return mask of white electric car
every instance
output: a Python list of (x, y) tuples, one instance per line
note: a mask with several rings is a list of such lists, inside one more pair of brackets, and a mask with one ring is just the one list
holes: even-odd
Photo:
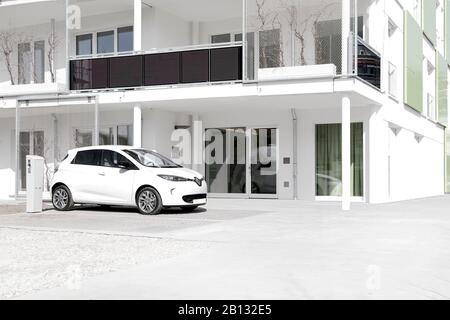
[(131, 147), (117, 146), (102, 146), (76, 149), (71, 150), (59, 166), (52, 180), (51, 186), (52, 194), (52, 201), (55, 208), (60, 211), (70, 210), (76, 204), (90, 204), (137, 207), (140, 213), (146, 215), (158, 214), (164, 207), (179, 207), (187, 211), (191, 211), (207, 203), (207, 186), (204, 177), (198, 173), (180, 166), (156, 152)]

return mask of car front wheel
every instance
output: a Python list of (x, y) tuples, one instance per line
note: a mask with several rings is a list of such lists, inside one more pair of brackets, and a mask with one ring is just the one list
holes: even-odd
[(67, 211), (69, 210), (74, 206), (72, 196), (70, 191), (66, 186), (62, 185), (54, 189), (52, 196), (52, 202), (55, 209), (59, 211)]
[(150, 187), (146, 187), (139, 192), (137, 196), (137, 204), (139, 211), (142, 215), (156, 215), (160, 213), (163, 207), (162, 201), (160, 195), (155, 189)]

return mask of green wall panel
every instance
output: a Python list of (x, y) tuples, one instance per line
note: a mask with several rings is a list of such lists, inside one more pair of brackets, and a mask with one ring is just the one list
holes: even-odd
[(445, 5), (445, 49), (447, 62), (450, 66), (450, 0), (446, 0)]
[(436, 92), (437, 100), (438, 116), (438, 120), (442, 125), (448, 126), (448, 68), (446, 60), (441, 54), (437, 53), (436, 56), (436, 79), (437, 87), (436, 85), (437, 94)]
[(428, 39), (435, 45), (437, 36), (436, 23), (436, 18), (437, 0), (422, 0), (422, 23), (424, 32)]
[(405, 81), (404, 82), (404, 100), (406, 104), (420, 112), (424, 111), (423, 110), (423, 33), (420, 26), (409, 12), (405, 11), (404, 26), (404, 72)]

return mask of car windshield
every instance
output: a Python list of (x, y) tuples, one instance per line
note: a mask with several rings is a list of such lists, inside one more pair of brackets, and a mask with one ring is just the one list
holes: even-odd
[(130, 155), (130, 156), (141, 164), (147, 167), (158, 168), (180, 168), (181, 166), (177, 164), (165, 157), (155, 152), (150, 151), (146, 150), (142, 150), (125, 150), (126, 153)]

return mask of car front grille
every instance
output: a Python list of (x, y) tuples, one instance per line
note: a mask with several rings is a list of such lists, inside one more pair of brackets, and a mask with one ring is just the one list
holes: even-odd
[(197, 194), (195, 195), (188, 195), (183, 197), (183, 201), (185, 201), (187, 203), (193, 203), (195, 199), (196, 200), (200, 200), (205, 199), (207, 198), (207, 194)]

